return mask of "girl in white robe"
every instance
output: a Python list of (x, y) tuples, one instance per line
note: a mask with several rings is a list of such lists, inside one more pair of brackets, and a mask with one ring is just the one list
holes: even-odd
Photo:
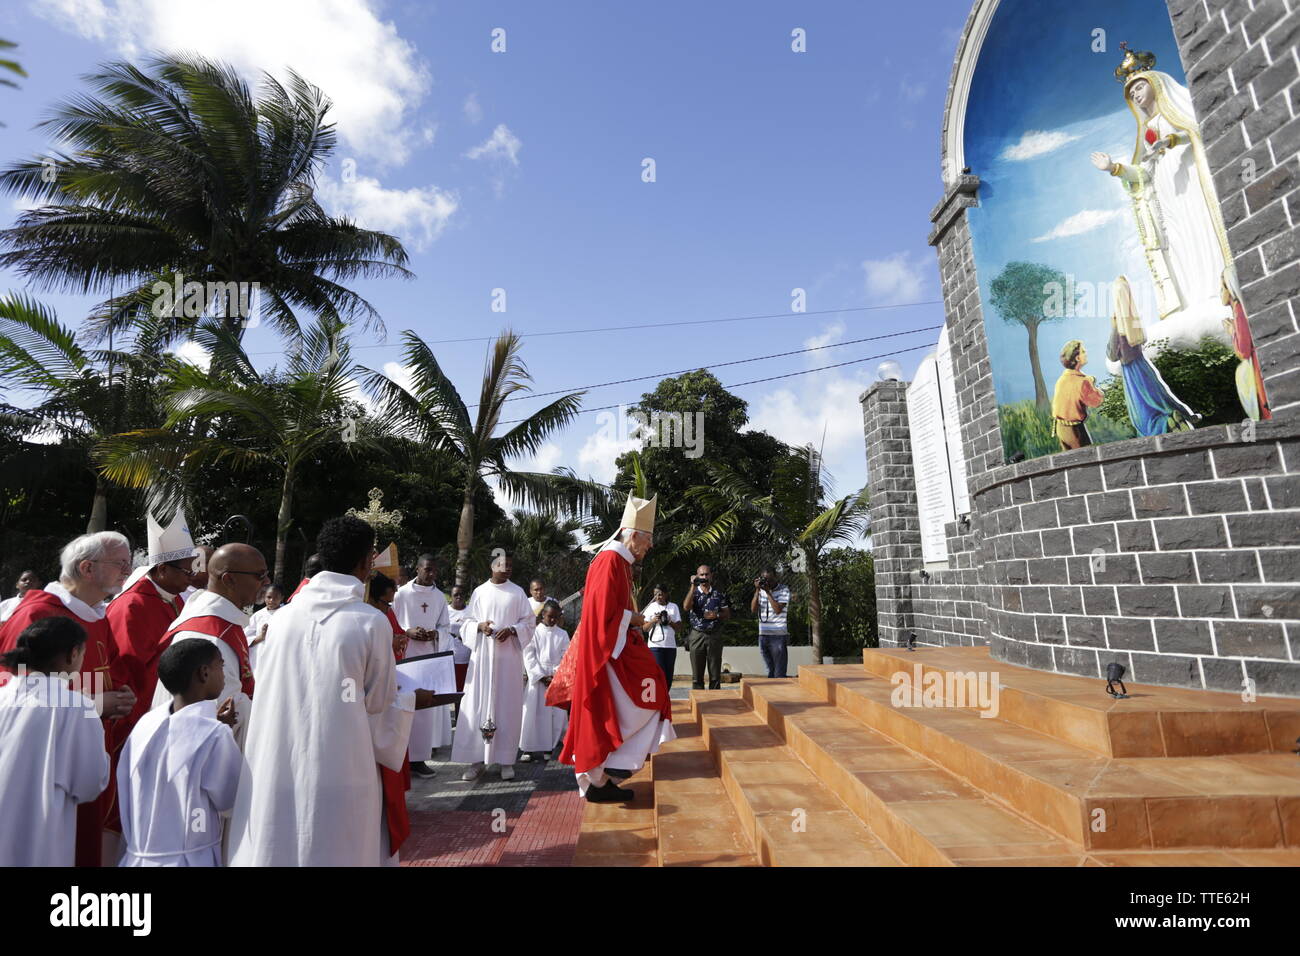
[(542, 621), (535, 628), (533, 639), (523, 650), (523, 659), (528, 681), (524, 699), (523, 716), (519, 747), (525, 754), (533, 754), (540, 760), (554, 748), (566, 730), (568, 714), (564, 709), (545, 706), (546, 692), (570, 642), (569, 635), (559, 625), (563, 616), (557, 602), (547, 601), (541, 613)]
[(73, 866), (75, 854), (77, 804), (96, 800), (110, 781), (110, 761), (104, 745), (104, 728), (89, 698), (69, 685), (66, 675), (80, 672), (85, 651), (86, 631), (70, 617), (54, 616), (36, 621), (19, 635), (15, 649), (0, 660), (15, 673), (0, 690), (0, 801), (5, 821), (0, 830), (0, 866)]

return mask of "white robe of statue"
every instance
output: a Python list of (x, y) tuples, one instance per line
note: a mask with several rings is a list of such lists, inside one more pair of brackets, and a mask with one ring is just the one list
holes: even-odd
[(74, 866), (77, 804), (95, 800), (110, 783), (110, 761), (105, 749), (103, 726), (89, 698), (69, 688), (67, 681), (38, 673), (12, 678), (0, 690), (0, 808), (4, 808), (0, 833), (0, 867), (29, 866)]
[[(1139, 121), (1134, 156), (1113, 157), (1121, 166), (1119, 174), (1133, 201), (1134, 223), (1145, 252), (1147, 272), (1156, 287), (1156, 315), (1143, 315), (1149, 344), (1165, 339), (1173, 346), (1190, 346), (1207, 334), (1223, 339), (1222, 320), (1232, 315), (1220, 298), (1220, 282), (1225, 267), (1221, 216), (1213, 183), (1204, 164), (1204, 148), (1189, 91), (1167, 73), (1149, 70), (1143, 74), (1157, 91), (1152, 117)], [(1179, 141), (1173, 148), (1163, 144), (1170, 134), (1180, 134)], [(1145, 141), (1148, 127), (1158, 137), (1154, 145)], [(1136, 116), (1142, 115), (1135, 103), (1130, 105)]]
[(118, 767), (118, 795), (126, 852), (119, 865), (126, 867), (176, 866), (223, 866), (222, 846), (223, 818), (233, 807), (244, 761), (230, 727), (216, 720), (217, 701), (190, 704), (173, 714), (168, 707), (156, 707), (141, 718), (124, 745)]
[(273, 618), (260, 667), (253, 717), (245, 748), (246, 761), (231, 819), (230, 866), (377, 866), (389, 860), (384, 837), (379, 763), (397, 772), (402, 769), (415, 702), (413, 690), (398, 696), (391, 626), (386, 616), (363, 601), (363, 583), (354, 576), (321, 571)]
[[(404, 657), (409, 658), (455, 650), (446, 597), (438, 587), (425, 587), (412, 580), (397, 590), (391, 607), (401, 628), (422, 627), (431, 632), (437, 630), (438, 638), (433, 642), (409, 640)], [(410, 759), (419, 761), (428, 760), (433, 750), (452, 743), (451, 709), (448, 705), (424, 710), (416, 714), (412, 723), (409, 752)]]
[(519, 750), (527, 752), (551, 751), (565, 732), (568, 715), (564, 709), (545, 706), (545, 699), (549, 685), (542, 683), (542, 679), (554, 675), (570, 643), (569, 635), (561, 628), (537, 624), (533, 639), (523, 650), (523, 658), (528, 682), (525, 693), (521, 734), (519, 740)]
[[(513, 764), (516, 758), (523, 713), (524, 691), (523, 649), (532, 639), (536, 622), (525, 592), (510, 580), (498, 585), (489, 580), (475, 589), (468, 603), (460, 636), (472, 652), (452, 750), (452, 761), (459, 763)], [(512, 626), (516, 633), (503, 642), (478, 631), (479, 622), (491, 621), (495, 632)], [(481, 728), (490, 714), (495, 724), (495, 733), (491, 741), (484, 741)]]

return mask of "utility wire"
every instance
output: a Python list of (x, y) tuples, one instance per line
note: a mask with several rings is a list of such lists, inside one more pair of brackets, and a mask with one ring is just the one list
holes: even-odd
[[(650, 328), (657, 329), (675, 327), (749, 321), (797, 316), (812, 316), (881, 310), (942, 304), (942, 299), (921, 301), (796, 313), (786, 312), (770, 314), (668, 322), (523, 333), (516, 333), (521, 338), (530, 338), (563, 335), (572, 335), (645, 329)], [(497, 341), (498, 336), (484, 336), (425, 341), (425, 345), (431, 345)], [(393, 348), (400, 347), (399, 342), (374, 345), (353, 346), (352, 350)], [(282, 351), (267, 351), (246, 353), (250, 355), (282, 355)]]
[[(932, 342), (920, 345), (811, 369), (807, 369), (738, 383), (723, 385), (723, 389), (731, 389), (835, 369), (873, 360), (935, 347)], [(628, 407), (628, 402), (580, 410), (579, 415), (600, 411)], [(520, 423), (528, 419), (498, 421), (499, 425)]]
[[(942, 324), (930, 327), (925, 327), (806, 348), (713, 364), (708, 370), (752, 362), (796, 355), (833, 348), (892, 338), (922, 332), (931, 332), (941, 330)], [(525, 400), (594, 389), (596, 388), (685, 374), (701, 367), (695, 366), (691, 368), (664, 372), (624, 379), (538, 393), (509, 397), (502, 401)], [(477, 404), (466, 405), (467, 409), (478, 408)]]

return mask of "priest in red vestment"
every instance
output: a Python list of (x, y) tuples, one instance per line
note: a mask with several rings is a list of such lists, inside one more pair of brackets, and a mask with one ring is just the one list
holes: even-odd
[[(70, 617), (82, 625), (87, 634), (86, 650), (80, 674), (80, 691), (96, 698), (104, 726), (106, 751), (113, 752), (125, 738), (120, 731), (122, 719), (132, 712), (137, 700), (118, 661), (109, 624), (100, 606), (104, 599), (118, 593), (131, 569), (129, 545), (125, 537), (117, 532), (99, 532), (74, 538), (61, 552), (61, 579), (42, 590), (29, 590), (8, 620), (0, 628), (0, 654), (14, 649), (19, 634), (37, 619), (58, 615)], [(110, 783), (97, 800), (77, 805), (76, 866), (100, 866), (103, 861), (103, 828), (114, 808), (116, 793), (115, 780), (110, 775)]]
[(667, 681), (642, 636), (643, 618), (636, 612), (632, 589), (632, 565), (652, 548), (656, 501), (629, 496), (619, 531), (601, 546), (587, 573), (581, 617), (573, 642), (576, 654), (571, 695), (570, 721), (560, 761), (574, 766), (580, 792), (591, 802), (609, 802), (630, 799), (633, 792), (614, 783), (640, 769), (661, 743), (674, 739)]
[[(159, 643), (185, 604), (182, 594), (189, 586), (194, 574), (194, 559), (197, 552), (183, 513), (178, 510), (167, 528), (162, 528), (150, 510), (147, 517), (149, 551), (144, 565), (136, 569), (122, 591), (109, 602), (106, 613), (116, 653), (126, 679), (136, 697), (136, 707), (124, 721), (122, 742), (152, 703), (157, 682), (157, 663), (160, 656)], [(113, 773), (116, 777), (117, 752), (113, 752)]]

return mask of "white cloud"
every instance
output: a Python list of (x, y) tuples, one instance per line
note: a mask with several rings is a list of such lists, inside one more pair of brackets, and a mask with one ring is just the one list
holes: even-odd
[(483, 111), (481, 106), (478, 101), (476, 92), (471, 92), (467, 97), (463, 105), (463, 111), (468, 121), (472, 124), (477, 124), (483, 119)]
[(592, 479), (607, 484), (613, 481), (617, 473), (615, 462), (616, 458), (625, 452), (641, 448), (640, 440), (619, 436), (617, 428), (609, 425), (609, 418), (606, 413), (600, 413), (596, 420), (608, 423), (586, 438), (578, 454), (578, 467), (574, 469), (579, 477)]
[(411, 370), (397, 361), (390, 361), (383, 364), (382, 371), (387, 377), (406, 390), (413, 391), (414, 387)]
[(1026, 161), (1056, 150), (1069, 143), (1079, 139), (1080, 135), (1070, 134), (1060, 131), (1047, 131), (1031, 130), (1025, 132), (1017, 143), (1007, 147), (999, 157), (1008, 161)]
[(1124, 210), (1082, 210), (1059, 223), (1045, 234), (1034, 238), (1032, 242), (1042, 242), (1079, 235), (1098, 229), (1120, 216), (1124, 214)]
[(489, 138), (483, 143), (467, 151), (465, 157), (472, 159), (486, 158), (491, 161), (508, 162), (514, 166), (518, 166), (518, 154), (522, 145), (520, 140), (511, 132), (505, 124), (498, 124)]
[(396, 235), (418, 252), (439, 237), (459, 206), (457, 194), (433, 186), (404, 189), (386, 189), (375, 178), (357, 177), (351, 182), (338, 182), (322, 176), (317, 183), (317, 196), (332, 213), (353, 219), (359, 226)]
[(380, 165), (405, 163), (419, 134), (410, 117), (431, 86), (431, 78), (414, 45), (400, 36), (394, 23), (380, 19), (373, 0), (274, 0), (223, 0), (218, 4), (208, 0), (35, 0), (33, 10), (68, 31), (105, 43), (117, 55), (136, 62), (152, 51), (190, 51), (229, 63), (255, 88), (265, 70), (284, 82), (290, 68), (324, 91), (334, 104), (328, 117), (337, 123), (340, 137), (350, 149)]
[[(804, 340), (802, 347), (806, 349), (821, 349), (840, 340), (843, 336), (845, 329), (843, 322), (837, 321), (825, 327), (822, 332)], [(822, 357), (817, 353), (809, 353), (809, 357), (821, 361)]]
[(556, 466), (560, 465), (563, 459), (563, 452), (559, 444), (552, 442), (545, 442), (533, 457), (532, 464), (526, 470), (542, 473), (550, 473)]
[(925, 282), (920, 266), (912, 262), (910, 253), (902, 252), (877, 260), (866, 260), (861, 264), (865, 274), (865, 289), (869, 303), (875, 305), (886, 305), (917, 301), (921, 299)]

